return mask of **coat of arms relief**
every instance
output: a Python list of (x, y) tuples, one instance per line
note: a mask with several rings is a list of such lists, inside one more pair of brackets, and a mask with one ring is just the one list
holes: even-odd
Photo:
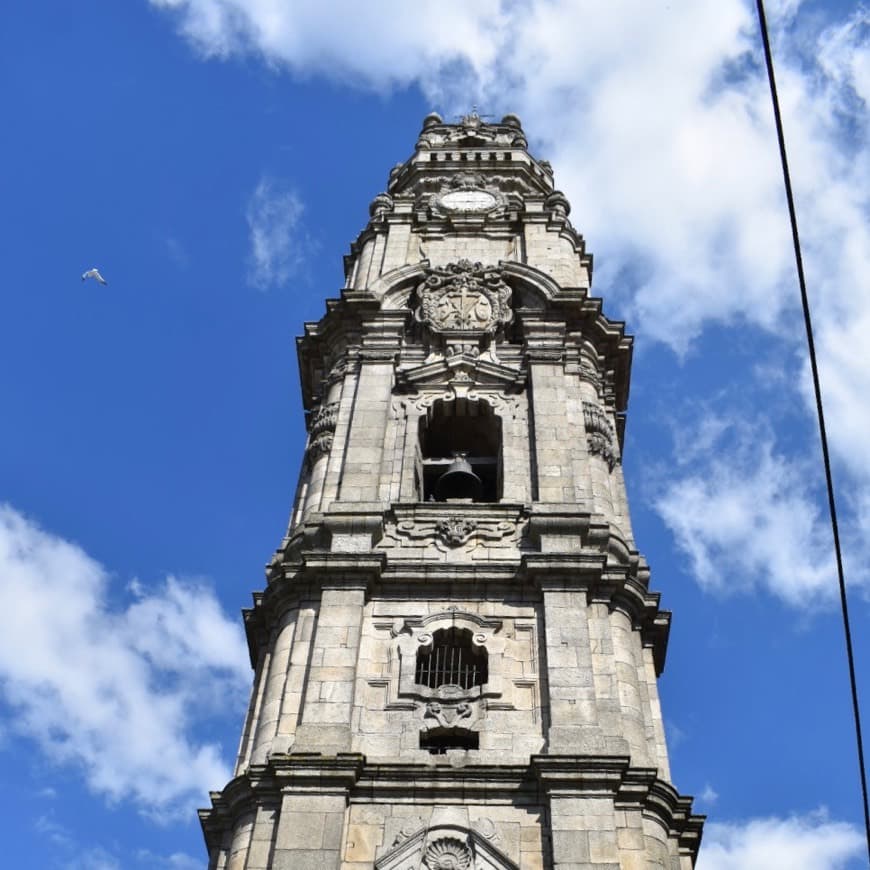
[(444, 266), (429, 268), (426, 279), (417, 287), (417, 305), (414, 317), (427, 328), (433, 341), (433, 350), (451, 356), (465, 352), (475, 357), (487, 353), (493, 355), (493, 340), (513, 318), (511, 303), (512, 292), (498, 268), (464, 259)]

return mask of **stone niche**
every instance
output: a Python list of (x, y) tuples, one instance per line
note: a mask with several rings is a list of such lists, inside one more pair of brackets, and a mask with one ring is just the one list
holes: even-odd
[(392, 806), (357, 804), (351, 805), (344, 859), (348, 868), (374, 866), (375, 870), (517, 870), (522, 866), (540, 866), (541, 844), (539, 811), (531, 807), (503, 806), (499, 807), (421, 806), (399, 803)]
[[(373, 757), (424, 757), (456, 751), (479, 751), (482, 761), (490, 751), (527, 761), (529, 755), (540, 750), (543, 744), (540, 695), (537, 615), (533, 606), (503, 609), (491, 616), (474, 612), (480, 606), (408, 603), (406, 613), (417, 611), (418, 615), (397, 615), (401, 604), (375, 603), (373, 619), (364, 629), (360, 660), (360, 675), (366, 674), (358, 712), (359, 729), (357, 749)], [(419, 614), (421, 607), (432, 612)]]
[(468, 809), (456, 807), (435, 807), (428, 822), (413, 830), (422, 819), (413, 820), (402, 829), (393, 847), (375, 862), (375, 870), (416, 870), (423, 867), (427, 870), (519, 870), (518, 865), (499, 850), (481, 831), (470, 827)]

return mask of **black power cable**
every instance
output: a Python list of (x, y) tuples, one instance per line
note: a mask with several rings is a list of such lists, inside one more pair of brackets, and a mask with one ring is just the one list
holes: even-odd
[(828, 499), (835, 552), (853, 707), (868, 853), (870, 858), (870, 812), (855, 668), (849, 616), (832, 476), (810, 310), (803, 266), (796, 214), (786, 153), (785, 142), (763, 0), (756, 0), (777, 132), (785, 188), (790, 218), (813, 381), (826, 480)]

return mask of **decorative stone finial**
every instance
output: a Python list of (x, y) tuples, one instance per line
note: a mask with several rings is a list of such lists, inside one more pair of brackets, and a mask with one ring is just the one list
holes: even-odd
[(570, 204), (566, 197), (562, 192), (557, 190), (550, 194), (545, 201), (545, 208), (551, 212), (554, 217), (561, 218), (567, 217), (570, 212)]
[(473, 129), (475, 130), (479, 128), (483, 122), (481, 117), (477, 110), (477, 106), (473, 106), (471, 112), (465, 115), (461, 119), (461, 125), (467, 129)]
[(379, 217), (393, 210), (393, 201), (392, 197), (385, 193), (380, 193), (371, 201), (369, 208), (370, 215), (373, 219)]
[(443, 123), (442, 117), (436, 112), (431, 112), (423, 119), (422, 128), (424, 130), (436, 125)]

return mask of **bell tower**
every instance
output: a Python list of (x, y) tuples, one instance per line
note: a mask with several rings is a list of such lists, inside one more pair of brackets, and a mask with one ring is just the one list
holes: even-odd
[(373, 198), (369, 221), (345, 258), (346, 285), (318, 323), (307, 323), (298, 347), (308, 440), (288, 532), (265, 572), (267, 583), (244, 616), (255, 679), (233, 779), (200, 815), (213, 870), (643, 870), (691, 870), (704, 822), (671, 784), (656, 681), (664, 666), (669, 624), (633, 537), (620, 461), (633, 341), (590, 294), (592, 262), (547, 162), (531, 157), (519, 120), (511, 114), (492, 124), (473, 113), (455, 125), (427, 115), (412, 157), (391, 171), (387, 191)]

